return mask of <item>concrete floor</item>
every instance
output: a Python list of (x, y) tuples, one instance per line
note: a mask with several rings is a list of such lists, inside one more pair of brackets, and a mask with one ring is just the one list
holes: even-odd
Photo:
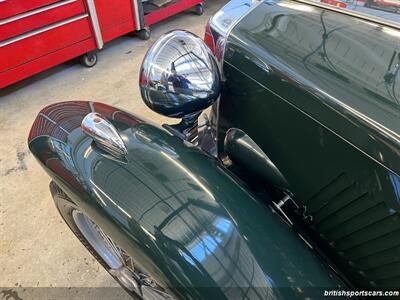
[(205, 24), (209, 17), (227, 1), (221, 0), (209, 0), (206, 4), (205, 14), (200, 17), (187, 13), (181, 14), (153, 27), (151, 40), (144, 41), (128, 36), (120, 38), (108, 44), (98, 55), (99, 60), (97, 65), (89, 70), (74, 62), (65, 63), (14, 85), (0, 92), (0, 275), (0, 287), (87, 287), (116, 286), (115, 282), (89, 254), (64, 224), (55, 208), (48, 189), (49, 178), (39, 166), (27, 148), (27, 138), (31, 125), (39, 110), (50, 103), (68, 100), (94, 100), (116, 106), (157, 122), (166, 121), (148, 109), (141, 100), (138, 87), (138, 74), (141, 62), (146, 50), (161, 34), (173, 29), (182, 28), (203, 36)]

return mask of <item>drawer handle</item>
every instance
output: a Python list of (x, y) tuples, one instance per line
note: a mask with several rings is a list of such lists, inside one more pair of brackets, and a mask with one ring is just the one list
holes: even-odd
[(88, 14), (82, 14), (84, 15), (79, 15), (75, 17), (71, 18), (52, 24), (45, 27), (40, 28), (12, 38), (10, 38), (1, 42), (0, 43), (0, 48), (5, 46), (36, 35), (50, 30), (79, 20), (88, 17)]
[[(55, 8), (69, 4), (78, 1), (76, 0), (65, 0), (67, 1), (63, 1), (50, 5), (20, 14), (1, 20), (0, 21), (0, 25), (2, 25), (19, 20), (30, 16), (44, 12)], [(0, 0), (1, 3), (3, 1), (1, 0)]]
[(100, 27), (98, 20), (96, 8), (94, 2), (94, 0), (87, 0), (87, 6), (89, 11), (89, 15), (92, 25), (95, 36), (95, 38), (97, 46), (98, 49), (102, 49), (104, 44)]

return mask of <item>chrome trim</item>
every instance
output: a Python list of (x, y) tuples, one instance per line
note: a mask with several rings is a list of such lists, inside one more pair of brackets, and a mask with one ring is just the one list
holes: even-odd
[(202, 39), (192, 33), (182, 30), (175, 30), (163, 35), (153, 44), (144, 57), (139, 77), (139, 84), (142, 98), (145, 104), (152, 110), (164, 116), (183, 119), (178, 125), (162, 125), (176, 136), (191, 142), (197, 137), (197, 120), (202, 110), (206, 109), (216, 101), (220, 93), (221, 87), (220, 72), (215, 57)]
[(98, 49), (102, 49), (104, 45), (104, 44), (100, 28), (98, 20), (97, 13), (94, 2), (94, 0), (86, 0), (89, 12), (89, 16), (91, 21), (95, 37), (96, 43)]
[(59, 2), (46, 6), (30, 11), (23, 13), (4, 19), (0, 20), (0, 25), (4, 25), (8, 23), (16, 21), (27, 17), (41, 13), (55, 8), (69, 4), (78, 1), (76, 0), (67, 0)]
[(306, 4), (325, 9), (333, 11), (344, 14), (364, 20), (364, 21), (376, 23), (385, 26), (392, 27), (396, 29), (400, 30), (400, 24), (390, 21), (385, 20), (382, 18), (378, 18), (374, 16), (367, 14), (362, 13), (347, 9), (340, 9), (330, 5), (306, 0), (293, 0), (294, 2), (298, 2)]
[[(228, 38), (232, 31), (241, 20), (242, 20), (263, 2), (263, 0), (250, 0), (250, 2), (248, 10), (239, 16), (230, 24), (228, 29), (224, 32), (223, 32), (217, 28), (218, 23), (215, 19), (216, 14), (210, 20), (210, 29), (215, 31), (221, 35), (221, 40), (214, 41), (216, 49), (221, 52), (217, 59), (218, 65), (220, 69), (222, 79), (224, 80), (223, 63), (224, 62), (226, 43)], [(219, 12), (224, 12), (224, 10), (230, 8), (231, 5), (235, 5), (231, 1), (226, 4)]]
[[(236, 24), (242, 20), (246, 16), (256, 7), (263, 1), (261, 0), (248, 0), (244, 1), (242, 0), (238, 1), (232, 0), (223, 6), (215, 15), (210, 18), (210, 26), (212, 26), (212, 29), (222, 36), (227, 37), (232, 29), (236, 26)], [(246, 11), (238, 13), (233, 13), (233, 10), (240, 8), (248, 9)], [(224, 16), (228, 18), (223, 20), (218, 20), (218, 18)]]
[(128, 152), (126, 147), (122, 139), (114, 125), (100, 114), (98, 113), (90, 113), (86, 115), (81, 124), (81, 128), (84, 133), (93, 138), (97, 146), (106, 152), (119, 159), (124, 159)]
[[(223, 40), (219, 42), (222, 44), (220, 46), (224, 48), (219, 50), (222, 50), (221, 57), (217, 59), (220, 70), (222, 80), (224, 80), (224, 73), (223, 66), (225, 59), (225, 55), (226, 43), (229, 36), (238, 23), (249, 14), (263, 2), (262, 0), (254, 0), (253, 5), (249, 7), (249, 9), (234, 21), (224, 35), (224, 34), (216, 30), (221, 35)], [(216, 117), (215, 133), (213, 128), (212, 133), (215, 137), (215, 144), (217, 149), (216, 152), (219, 153), (218, 145), (219, 141), (218, 136), (218, 131), (220, 118), (219, 114), (220, 110), (219, 106), (221, 101), (218, 99), (215, 104), (217, 107), (215, 111)], [(210, 26), (211, 30), (215, 30), (212, 25), (213, 25), (213, 17), (210, 20)], [(228, 2), (220, 11), (229, 6), (231, 2)]]
[(227, 33), (227, 37), (229, 36), (232, 31), (240, 21), (241, 21), (255, 9), (264, 1), (260, 0), (259, 1), (255, 3), (252, 7), (250, 7), (248, 11), (247, 11), (240, 17), (234, 22), (230, 28)]
[(141, 22), (140, 23), (139, 9), (137, 1), (139, 0), (132, 0), (133, 8), (134, 12), (134, 16), (136, 25), (136, 30), (138, 31), (142, 29)]
[(85, 14), (74, 17), (55, 23), (52, 24), (26, 33), (0, 42), (0, 48), (5, 46), (19, 41), (36, 35), (56, 28), (85, 18), (88, 17), (88, 14)]

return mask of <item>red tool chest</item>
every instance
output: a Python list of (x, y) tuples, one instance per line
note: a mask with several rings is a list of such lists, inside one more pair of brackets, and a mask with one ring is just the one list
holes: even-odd
[(163, 6), (159, 8), (151, 8), (151, 1), (145, 2), (140, 2), (138, 5), (138, 9), (140, 16), (136, 23), (140, 24), (141, 36), (142, 39), (146, 39), (150, 37), (150, 26), (178, 13), (186, 10), (190, 8), (195, 7), (194, 11), (197, 15), (201, 15), (203, 12), (203, 0), (171, 0), (167, 1), (163, 0), (169, 4)]
[(81, 62), (88, 67), (92, 66), (97, 62), (97, 57), (94, 51), (102, 48), (104, 43), (129, 32), (139, 31), (142, 38), (146, 39), (150, 36), (149, 26), (172, 15), (202, 2), (198, 0), (190, 0), (172, 1), (170, 5), (157, 9), (145, 15), (142, 1), (132, 0), (42, 0), (2, 0), (0, 4), (0, 89), (20, 80), (78, 56), (81, 56)]

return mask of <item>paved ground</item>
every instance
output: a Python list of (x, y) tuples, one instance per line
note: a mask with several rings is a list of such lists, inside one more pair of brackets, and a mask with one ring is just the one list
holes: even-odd
[(22, 286), (27, 287), (47, 287), (51, 286), (64, 287), (78, 287), (115, 286), (114, 281), (110, 277), (80, 244), (61, 220), (52, 202), (48, 188), (49, 177), (42, 171), (27, 148), (27, 136), (31, 125), (38, 111), (44, 106), (57, 101), (74, 100), (95, 100), (114, 105), (161, 123), (162, 118), (150, 111), (141, 101), (138, 88), (138, 73), (143, 56), (150, 45), (161, 33), (177, 28), (186, 29), (203, 36), (206, 21), (226, 0), (210, 0), (206, 5), (205, 14), (201, 17), (186, 13), (173, 18), (153, 28), (151, 40), (146, 42), (133, 37), (123, 37), (107, 45), (99, 54), (99, 62), (93, 69), (87, 69), (74, 62), (69, 62), (35, 76), (0, 92), (0, 275), (0, 287)]

